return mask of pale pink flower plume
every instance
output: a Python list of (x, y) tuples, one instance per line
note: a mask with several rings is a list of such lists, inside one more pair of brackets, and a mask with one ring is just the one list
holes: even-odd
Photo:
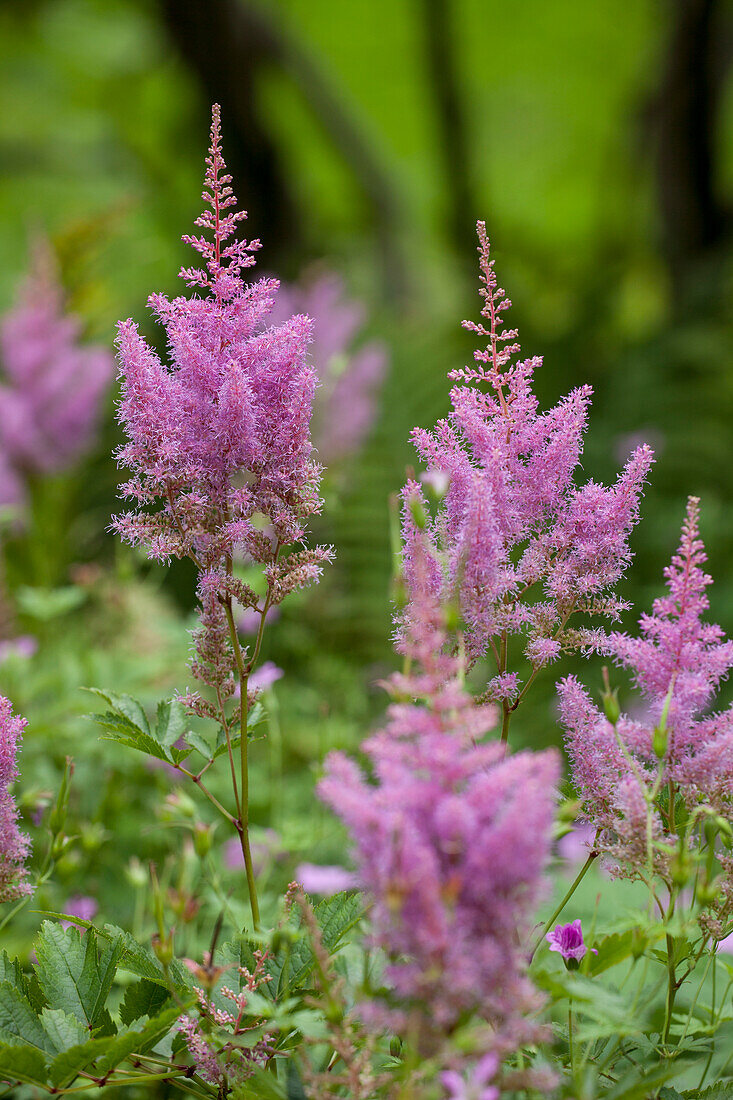
[(31, 270), (21, 288), (16, 305), (5, 315), (0, 326), (0, 503), (17, 505), (23, 501), (27, 476), (59, 473), (75, 463), (91, 447), (97, 427), (103, 399), (112, 381), (114, 367), (111, 353), (101, 346), (81, 344), (81, 322), (64, 311), (63, 296), (51, 250), (46, 242), (38, 241), (34, 250)]
[(30, 839), (18, 828), (18, 811), (9, 787), (18, 775), (16, 757), (27, 723), (26, 719), (14, 715), (9, 700), (0, 695), (0, 902), (9, 901), (30, 894), (33, 890), (27, 879), (26, 860), (30, 852)]

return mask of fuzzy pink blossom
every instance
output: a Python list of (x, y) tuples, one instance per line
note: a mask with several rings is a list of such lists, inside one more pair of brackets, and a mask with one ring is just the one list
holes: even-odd
[(525, 976), (521, 942), (543, 887), (543, 874), (548, 858), (559, 761), (554, 752), (506, 754), (503, 746), (481, 740), (496, 720), (494, 707), (477, 705), (463, 687), (459, 659), (447, 652), (444, 613), (431, 591), (434, 564), (426, 536), (411, 518), (419, 488), (412, 482), (405, 491), (405, 519), (409, 548), (406, 574), (412, 609), (403, 648), (413, 662), (409, 674), (393, 674), (390, 685), (395, 697), (386, 727), (361, 746), (371, 762), (375, 781), (367, 781), (354, 761), (341, 753), (330, 754), (318, 792), (347, 825), (353, 842), (357, 881), (371, 899), (370, 917), (373, 939), (390, 958), (387, 974), (398, 1007), (389, 1010), (374, 1006), (368, 1009), (381, 1021), (404, 1021), (404, 1012), (430, 1015), (422, 1022), (427, 1032), (453, 1027), (466, 1011), (493, 1021), (498, 1044), (518, 1042), (528, 1025), (521, 1021), (522, 1009), (532, 1002), (532, 989)]
[(575, 626), (577, 615), (598, 615), (616, 618), (625, 605), (613, 595), (613, 587), (630, 564), (629, 535), (638, 518), (639, 498), (653, 457), (649, 446), (637, 447), (613, 486), (574, 482), (581, 461), (591, 387), (578, 387), (548, 411), (541, 412), (531, 384), (541, 358), (519, 360), (518, 331), (503, 329), (503, 314), (511, 304), (497, 280), (484, 223), (478, 223), (484, 323), (464, 322), (464, 326), (487, 341), (486, 349), (475, 352), (475, 366), (452, 371), (451, 413), (431, 430), (415, 429), (412, 439), (433, 476), (441, 475), (450, 486), (436, 516), (427, 520), (444, 599), (456, 595), (464, 623), (467, 648), (472, 661), (493, 653), (502, 675), (507, 671), (502, 655), (508, 635), (525, 636), (525, 655), (535, 670), (557, 659), (563, 651), (577, 649), (586, 652), (605, 648), (604, 631)]
[(364, 309), (361, 304), (348, 298), (341, 278), (337, 274), (327, 271), (308, 278), (300, 285), (294, 284), (282, 286), (272, 314), (276, 321), (283, 320), (291, 312), (304, 312), (315, 320), (312, 357), (320, 382), (314, 409), (314, 441), (319, 458), (328, 466), (355, 455), (365, 443), (376, 416), (378, 395), (388, 366), (386, 346), (377, 341), (361, 342), (353, 348), (364, 322)]
[(31, 894), (32, 889), (27, 880), (26, 860), (30, 851), (30, 840), (18, 827), (18, 812), (9, 787), (18, 775), (16, 759), (21, 739), (27, 724), (26, 719), (14, 715), (9, 700), (0, 695), (0, 903)]
[(709, 605), (706, 590), (712, 580), (703, 569), (706, 557), (698, 526), (699, 501), (690, 497), (679, 547), (665, 573), (667, 592), (654, 601), (652, 613), (641, 615), (639, 637), (617, 632), (610, 637), (610, 647), (618, 662), (631, 672), (646, 704), (634, 717), (621, 713), (614, 726), (573, 676), (559, 683), (560, 710), (575, 783), (580, 793), (588, 822), (601, 830), (601, 846), (628, 867), (641, 866), (648, 860), (646, 832), (649, 813), (657, 870), (665, 871), (665, 825), (657, 807), (648, 807), (648, 794), (659, 766), (663, 768), (661, 780), (679, 790), (689, 805), (708, 805), (729, 816), (733, 805), (733, 708), (719, 714), (708, 710), (720, 683), (733, 665), (733, 642), (726, 640), (720, 627), (702, 619)]
[[(234, 210), (236, 202), (222, 155), (219, 108), (214, 105), (203, 197), (208, 208), (195, 222), (205, 233), (183, 237), (202, 258), (203, 266), (183, 269), (180, 277), (204, 294), (170, 299), (155, 293), (148, 302), (166, 331), (171, 366), (165, 364), (143, 338), (132, 320), (120, 323), (118, 339), (122, 396), (118, 415), (128, 437), (117, 458), (133, 475), (120, 491), (135, 507), (112, 523), (125, 542), (145, 544), (152, 559), (191, 557), (199, 569), (200, 627), (195, 634), (194, 675), (226, 698), (232, 694), (235, 661), (232, 619), (235, 607), (263, 613), (295, 590), (317, 581), (332, 552), (327, 547), (304, 548), (308, 519), (322, 504), (318, 494), (320, 468), (313, 460), (309, 429), (316, 376), (307, 359), (312, 327), (309, 317), (297, 315), (276, 326), (267, 323), (279, 284), (273, 278), (245, 284), (242, 273), (252, 265), (260, 242), (237, 239), (234, 232), (245, 214)], [(233, 573), (232, 560), (242, 557), (261, 566), (268, 582), (266, 602)], [(197, 713), (209, 713), (197, 696), (187, 695), (186, 700)]]
[(49, 245), (39, 240), (34, 249), (31, 271), (20, 290), (17, 304), (6, 314), (0, 327), (0, 504), (18, 504), (23, 500), (25, 481), (29, 475), (57, 473), (72, 465), (89, 449), (97, 427), (102, 400), (113, 378), (112, 354), (100, 346), (80, 344), (81, 323), (64, 311), (63, 296)]

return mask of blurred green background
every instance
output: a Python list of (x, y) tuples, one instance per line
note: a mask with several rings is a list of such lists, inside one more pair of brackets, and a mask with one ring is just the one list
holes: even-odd
[[(447, 371), (469, 360), (474, 344), (459, 322), (478, 313), (474, 221), (486, 219), (502, 285), (508, 287), (525, 354), (545, 354), (537, 386), (544, 405), (584, 381), (596, 389), (584, 463), (585, 475), (610, 480), (637, 438), (647, 439), (659, 454), (633, 543), (637, 558), (622, 591), (641, 609), (655, 596), (678, 533), (687, 493), (701, 495), (716, 620), (733, 630), (731, 478), (733, 397), (730, 202), (733, 191), (733, 5), (723, 0), (637, 0), (622, 7), (610, 0), (404, 0), (272, 0), (262, 5), (239, 0), (7, 0), (0, 4), (0, 310), (8, 309), (28, 261), (28, 233), (43, 228), (57, 253), (70, 306), (83, 320), (87, 337), (111, 346), (115, 320), (132, 315), (161, 347), (144, 302), (151, 291), (178, 292), (176, 271), (189, 258), (180, 238), (197, 216), (211, 101), (221, 102), (225, 152), (251, 235), (263, 238), (260, 268), (295, 283), (316, 263), (336, 273), (366, 314), (357, 342), (383, 341), (390, 361), (370, 434), (360, 453), (329, 473), (318, 537), (335, 543), (338, 559), (319, 589), (283, 612), (265, 652), (288, 674), (272, 690), (283, 743), (279, 756), (263, 741), (255, 818), (264, 830), (276, 814), (282, 842), (310, 858), (338, 855), (341, 838), (311, 798), (319, 761), (330, 746), (356, 746), (385, 705), (376, 681), (391, 669), (389, 499), (414, 459), (408, 437), (413, 425), (429, 425), (448, 408)], [(66, 751), (77, 759), (78, 822), (84, 840), (61, 874), (60, 892), (95, 889), (104, 906), (127, 905), (113, 870), (121, 854), (165, 859), (172, 847), (163, 825), (138, 832), (134, 814), (151, 816), (173, 781), (99, 740), (79, 685), (100, 684), (152, 698), (190, 683), (185, 664), (193, 580), (185, 566), (154, 570), (106, 534), (118, 475), (109, 453), (119, 440), (110, 392), (98, 446), (79, 468), (38, 489), (23, 537), (6, 536), (6, 561), (14, 628), (40, 638), (36, 659), (7, 658), (0, 666), (0, 687), (31, 720), (22, 763), (28, 809), (39, 788), (52, 790)], [(536, 746), (556, 740), (551, 673), (517, 722), (521, 739)], [(45, 549), (44, 574), (34, 573), (26, 539)], [(46, 599), (49, 588), (74, 591), (67, 603)], [(599, 669), (590, 663), (585, 678), (595, 687)]]

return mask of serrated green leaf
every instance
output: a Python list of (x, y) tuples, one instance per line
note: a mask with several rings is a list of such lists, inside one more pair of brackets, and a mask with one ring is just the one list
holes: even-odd
[(12, 1083), (19, 1082), (43, 1086), (47, 1084), (47, 1064), (44, 1055), (37, 1050), (27, 1046), (0, 1044), (0, 1080)]
[(287, 1100), (284, 1085), (276, 1080), (272, 1073), (257, 1067), (253, 1067), (253, 1071), (246, 1081), (239, 1085), (234, 1087), (231, 1094), (231, 1100)]
[(158, 742), (167, 748), (171, 747), (185, 732), (187, 721), (187, 714), (184, 705), (177, 699), (158, 702), (156, 721), (155, 737)]
[(88, 931), (83, 938), (76, 927), (65, 928), (45, 920), (35, 947), (38, 960), (36, 970), (40, 985), (51, 1007), (62, 1009), (91, 1027), (102, 1027), (109, 1029), (109, 1015), (105, 1010), (105, 1004), (123, 948), (121, 943), (105, 943), (98, 959), (96, 937), (93, 931)]
[(143, 979), (128, 986), (125, 992), (124, 998), (120, 1008), (120, 1018), (123, 1024), (127, 1026), (144, 1016), (152, 1018), (161, 1010), (170, 998), (168, 991), (162, 986), (147, 979)]
[(113, 713), (126, 719), (136, 728), (146, 734), (150, 735), (151, 731), (145, 710), (141, 703), (128, 694), (117, 694), (90, 687), (87, 691), (103, 699), (110, 707)]
[[(363, 904), (360, 894), (353, 892), (341, 892), (320, 902), (313, 908), (321, 933), (323, 944), (329, 955), (333, 955), (342, 946), (349, 932), (358, 925), (363, 916)], [(293, 946), (288, 967), (284, 968), (280, 977), (279, 994), (301, 988), (303, 983), (307, 979), (315, 964), (313, 950), (304, 936)]]
[(49, 1071), (49, 1077), (52, 1084), (57, 1087), (65, 1087), (72, 1083), (81, 1071), (89, 1069), (105, 1052), (114, 1041), (114, 1037), (91, 1038), (85, 1042), (72, 1047), (57, 1056), (51, 1064)]
[(171, 757), (161, 745), (151, 736), (136, 730), (129, 733), (115, 731), (112, 725), (105, 721), (106, 716), (94, 715), (95, 719), (109, 732), (101, 736), (101, 740), (108, 740), (116, 742), (168, 763), (172, 763)]
[(588, 968), (588, 974), (597, 975), (619, 964), (631, 956), (632, 949), (634, 942), (634, 933), (630, 930), (622, 933), (615, 933), (593, 943), (597, 953), (592, 955)]
[(58, 1008), (54, 1009), (45, 1008), (40, 1017), (41, 1023), (54, 1048), (56, 1054), (61, 1053), (88, 1040), (89, 1036), (88, 1028), (75, 1017)]
[[(710, 1085), (702, 1091), (694, 1093), (695, 1100), (733, 1100), (733, 1082), (723, 1082)], [(693, 1094), (685, 1092), (685, 1100)], [(676, 1097), (665, 1098), (665, 1100), (676, 1100)], [(662, 1090), (663, 1092), (667, 1091), (671, 1092), (674, 1090)]]
[(23, 975), (22, 967), (17, 959), (10, 959), (4, 950), (0, 955), (0, 981), (7, 981), (17, 986), (22, 985)]
[(119, 939), (112, 941), (102, 941), (99, 953), (97, 968), (99, 983), (96, 999), (92, 1007), (92, 1022), (95, 1027), (99, 1026), (114, 979), (120, 959), (124, 950), (123, 943)]
[[(167, 985), (165, 975), (161, 964), (152, 951), (139, 944), (131, 934), (114, 925), (106, 924), (99, 934), (113, 940), (119, 940), (123, 948), (118, 964), (119, 968), (163, 986)], [(193, 985), (193, 978), (187, 968), (174, 958), (169, 967), (169, 974), (179, 991), (188, 993)]]
[(675, 1060), (662, 1063), (647, 1071), (643, 1066), (634, 1067), (622, 1077), (610, 1091), (604, 1094), (606, 1100), (645, 1100), (655, 1092), (656, 1088), (682, 1072), (690, 1065), (689, 1061)]
[(116, 1036), (99, 1063), (99, 1070), (104, 1074), (109, 1073), (131, 1055), (145, 1052), (156, 1046), (180, 1017), (186, 1006), (187, 1005), (174, 1005), (148, 1020), (143, 1027)]
[(3, 1042), (13, 1044), (16, 1039), (45, 1053), (56, 1053), (38, 1017), (23, 994), (6, 980), (0, 984), (0, 1038)]
[(211, 759), (215, 750), (214, 744), (207, 741), (206, 738), (196, 731), (188, 729), (185, 735), (187, 744), (197, 751), (205, 760)]

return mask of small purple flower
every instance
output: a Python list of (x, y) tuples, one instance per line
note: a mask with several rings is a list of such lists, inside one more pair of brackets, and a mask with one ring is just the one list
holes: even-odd
[(265, 661), (249, 678), (248, 685), (251, 691), (267, 691), (284, 675), (283, 671), (271, 661)]
[(14, 657), (27, 660), (33, 657), (38, 647), (37, 639), (30, 635), (21, 635), (14, 638), (0, 641), (0, 664), (9, 658)]
[[(99, 908), (97, 901), (93, 897), (80, 895), (75, 895), (69, 898), (65, 906), (65, 912), (70, 916), (89, 921), (93, 920)], [(62, 920), (61, 922), (62, 927), (67, 928), (74, 924), (74, 921)]]
[[(271, 829), (264, 829), (251, 839), (251, 850), (255, 874), (259, 875), (264, 873), (278, 857), (282, 850), (282, 842), (278, 833)], [(228, 870), (239, 870), (244, 868), (244, 860), (239, 839), (235, 837), (227, 841), (222, 847), (223, 863)]]
[(566, 963), (573, 962), (577, 965), (583, 958), (587, 952), (587, 948), (584, 942), (580, 918), (566, 925), (557, 925), (554, 930), (546, 934), (546, 939), (550, 946), (550, 951), (555, 951), (561, 954)]
[(441, 1081), (448, 1091), (446, 1100), (495, 1100), (499, 1095), (499, 1089), (495, 1086), (488, 1084), (489, 1080), (493, 1077), (498, 1067), (498, 1058), (494, 1053), (488, 1053), (476, 1064), (468, 1082), (455, 1070), (444, 1071), (441, 1075)]
[(356, 887), (356, 876), (342, 867), (331, 865), (316, 865), (309, 863), (302, 863), (296, 868), (295, 877), (308, 894), (332, 895)]

